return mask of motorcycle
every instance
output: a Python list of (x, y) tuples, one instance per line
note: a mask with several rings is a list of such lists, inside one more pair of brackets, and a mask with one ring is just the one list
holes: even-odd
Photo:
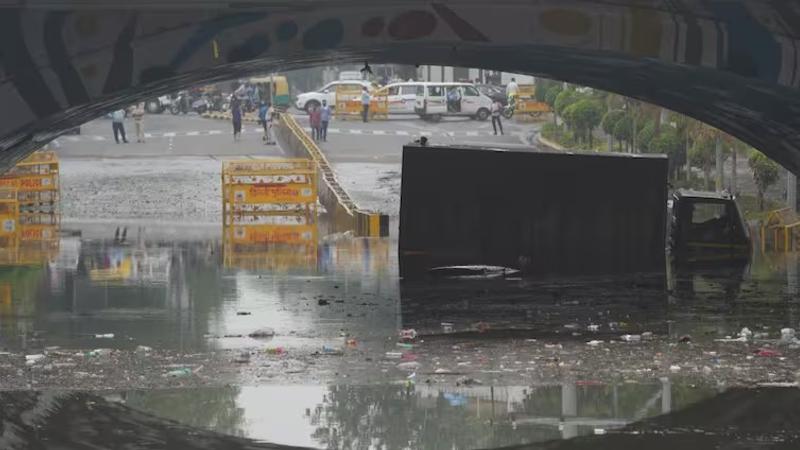
[(202, 115), (210, 109), (210, 103), (206, 97), (201, 97), (193, 102), (192, 101), (191, 109), (199, 115)]
[(174, 98), (170, 106), (170, 112), (174, 115), (183, 114), (187, 114), (189, 111), (188, 98), (186, 92), (182, 91)]
[(509, 96), (507, 104), (503, 110), (502, 114), (505, 119), (511, 119), (515, 113), (516, 105), (516, 96), (511, 95), (513, 96)]

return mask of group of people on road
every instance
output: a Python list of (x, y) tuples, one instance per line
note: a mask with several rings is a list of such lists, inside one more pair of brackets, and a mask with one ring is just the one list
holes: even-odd
[[(262, 141), (269, 146), (275, 143), (272, 137), (272, 132), (273, 122), (276, 116), (276, 111), (273, 106), (265, 101), (261, 100), (258, 109), (258, 123), (262, 126), (263, 130)], [(230, 101), (230, 107), (234, 141), (237, 142), (241, 139), (243, 114), (243, 105), (241, 100), (236, 95), (232, 95)]]
[(326, 100), (322, 100), (321, 106), (315, 106), (310, 109), (309, 114), (309, 120), (312, 133), (312, 138), (317, 142), (323, 142), (327, 141), (327, 133), (332, 111)]
[[(123, 108), (116, 110), (111, 113), (112, 125), (112, 129), (116, 143), (119, 144), (121, 140), (124, 143), (128, 143), (124, 123), (125, 119), (128, 114), (128, 110)], [(139, 103), (131, 108), (130, 112), (134, 121), (137, 143), (145, 143), (145, 137), (143, 121), (145, 112), (143, 103)]]

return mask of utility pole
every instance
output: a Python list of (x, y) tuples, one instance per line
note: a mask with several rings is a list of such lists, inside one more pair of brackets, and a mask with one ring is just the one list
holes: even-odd
[(723, 161), (722, 154), (722, 143), (721, 139), (718, 134), (715, 138), (715, 145), (716, 167), (715, 188), (717, 192), (722, 191), (724, 183)]

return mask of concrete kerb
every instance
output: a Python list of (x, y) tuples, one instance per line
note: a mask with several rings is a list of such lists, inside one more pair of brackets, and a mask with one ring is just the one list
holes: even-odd
[[(230, 112), (207, 112), (201, 115), (204, 118), (215, 120), (231, 121), (232, 117)], [(245, 114), (242, 119), (243, 123), (259, 123), (258, 117), (251, 114)]]

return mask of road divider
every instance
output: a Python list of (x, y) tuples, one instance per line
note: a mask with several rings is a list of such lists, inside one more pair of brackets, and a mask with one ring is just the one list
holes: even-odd
[(335, 172), (324, 154), (304, 129), (290, 114), (280, 114), (274, 129), (275, 135), (282, 148), (293, 157), (300, 158), (309, 158), (314, 161), (318, 174), (318, 195), (320, 202), (332, 220), (334, 231), (339, 232), (353, 230), (357, 236), (368, 237), (381, 237), (389, 235), (389, 219), (388, 215), (363, 210), (359, 208), (339, 182)]

